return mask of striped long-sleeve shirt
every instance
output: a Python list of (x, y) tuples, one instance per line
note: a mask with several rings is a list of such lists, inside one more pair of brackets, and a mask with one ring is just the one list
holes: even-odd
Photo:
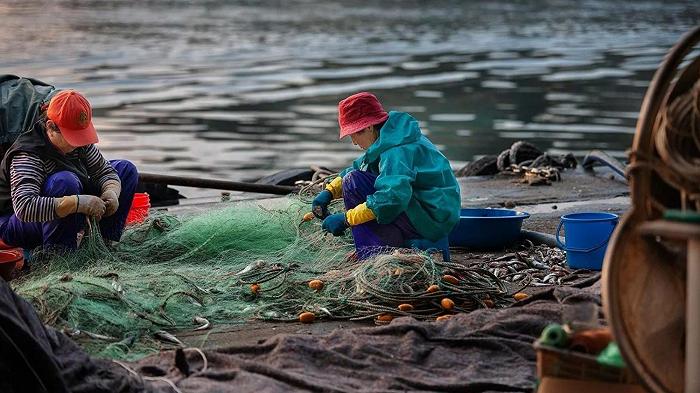
[[(10, 167), (11, 198), (15, 215), (21, 220), (27, 222), (41, 222), (53, 220), (58, 218), (56, 212), (57, 198), (42, 196), (42, 187), (48, 176), (57, 171), (57, 164), (49, 158), (43, 158), (34, 153), (20, 152), (13, 157)], [(119, 178), (116, 172), (94, 145), (89, 145), (84, 148), (88, 173), (101, 190), (107, 180), (115, 180), (119, 183)], [(66, 156), (77, 156), (78, 152), (73, 151)]]

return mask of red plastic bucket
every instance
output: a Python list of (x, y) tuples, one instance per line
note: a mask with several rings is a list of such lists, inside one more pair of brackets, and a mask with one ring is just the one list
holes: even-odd
[(141, 223), (148, 217), (150, 206), (150, 198), (148, 193), (135, 193), (133, 199), (131, 207), (129, 212), (127, 216), (126, 225), (136, 224)]
[(24, 265), (24, 254), (22, 248), (12, 248), (8, 249), (0, 249), (0, 276), (7, 281), (14, 279), (15, 271), (19, 271)]

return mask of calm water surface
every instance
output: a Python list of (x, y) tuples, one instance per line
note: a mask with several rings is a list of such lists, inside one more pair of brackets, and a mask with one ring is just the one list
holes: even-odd
[[(604, 149), (621, 158), (630, 145), (642, 98), (654, 71), (670, 46), (700, 20), (698, 2), (522, 1), (499, 3), (488, 1), (131, 1), (0, 1), (0, 72), (35, 77), (60, 87), (82, 90), (94, 105), (101, 149), (108, 158), (127, 158), (135, 161), (142, 171), (246, 181), (282, 169), (313, 164), (342, 168), (360, 152), (348, 142), (337, 141), (336, 102), (359, 90), (375, 91), (387, 108), (411, 112), (457, 168), (478, 155), (498, 153), (516, 140), (527, 139), (553, 153), (572, 152), (580, 156), (592, 149)], [(186, 190), (186, 196), (203, 195), (202, 190)]]

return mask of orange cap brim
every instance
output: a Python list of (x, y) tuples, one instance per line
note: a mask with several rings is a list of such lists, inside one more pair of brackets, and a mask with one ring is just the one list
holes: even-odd
[(91, 121), (87, 128), (75, 130), (71, 129), (61, 128), (60, 129), (61, 134), (66, 141), (71, 145), (75, 147), (79, 147), (88, 145), (98, 143), (99, 141), (96, 130)]

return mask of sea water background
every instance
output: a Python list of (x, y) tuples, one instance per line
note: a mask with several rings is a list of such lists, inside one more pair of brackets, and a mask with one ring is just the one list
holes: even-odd
[[(336, 103), (345, 96), (365, 89), (376, 93), (388, 109), (408, 111), (419, 120), (425, 133), (443, 150), (456, 168), (482, 154), (496, 154), (517, 140), (526, 139), (552, 153), (574, 152), (579, 157), (592, 149), (603, 149), (620, 158), (630, 145), (643, 95), (653, 74), (668, 49), (700, 20), (699, 3), (672, 1), (446, 1), (166, 1), (26, 0), (0, 2), (0, 72), (34, 77), (64, 88), (75, 88), (85, 93), (92, 103), (102, 151), (109, 158), (130, 158), (145, 172), (246, 181), (284, 169), (318, 164), (341, 169), (360, 153), (350, 142), (337, 140)], [(187, 189), (184, 195), (201, 196), (212, 191)]]

